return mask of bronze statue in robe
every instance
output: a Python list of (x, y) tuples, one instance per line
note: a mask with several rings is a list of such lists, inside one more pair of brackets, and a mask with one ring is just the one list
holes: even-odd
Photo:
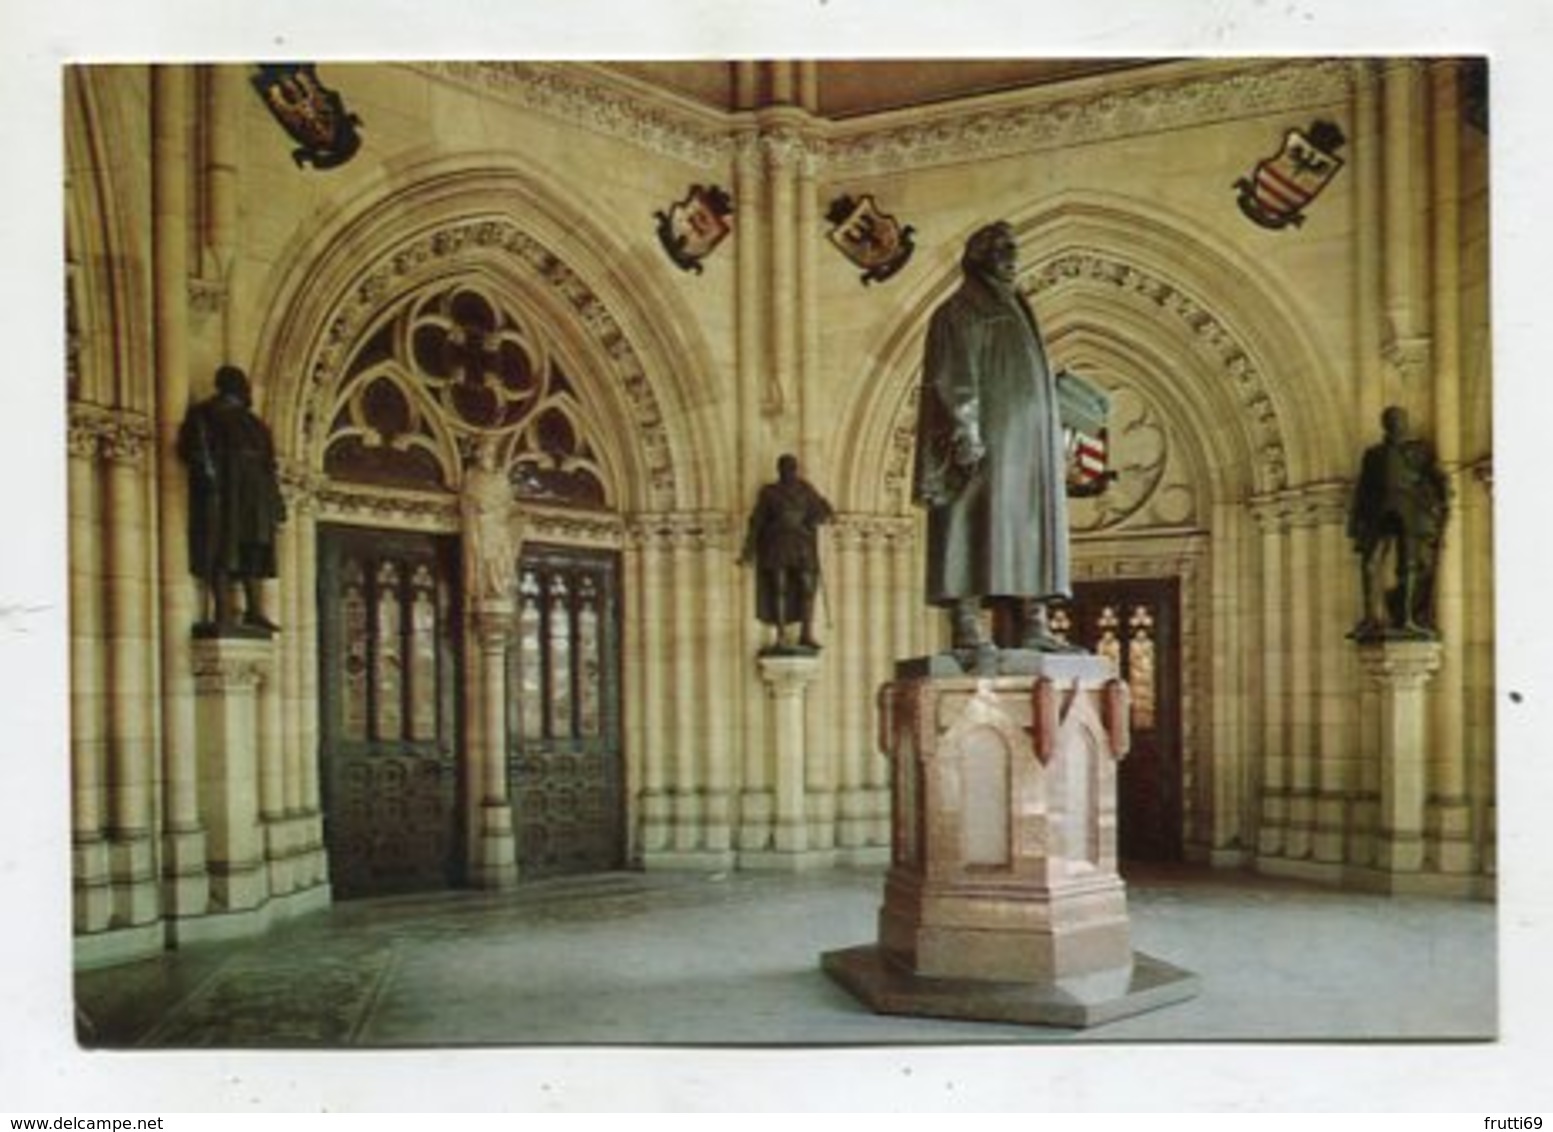
[[(1430, 445), (1411, 435), (1406, 411), (1393, 405), (1382, 412), (1383, 440), (1364, 452), (1350, 512), (1348, 532), (1360, 557), (1363, 613), (1351, 636), (1361, 641), (1388, 638), (1432, 638), (1437, 635), (1434, 613), (1435, 581), (1440, 545), (1448, 510), (1449, 487)], [(1387, 589), (1382, 572), (1389, 558), (1393, 584)]]
[(1046, 601), (1070, 596), (1065, 453), (1056, 384), (1033, 311), (1016, 287), (1017, 253), (1012, 227), (1001, 221), (982, 227), (969, 238), (962, 259), (963, 283), (931, 316), (926, 342), (919, 412), (913, 497), (927, 512), (926, 599), (951, 612), (954, 649), (970, 651), (990, 646), (979, 621), (982, 606), (993, 603), (1013, 604), (1022, 648), (1050, 651), (1068, 650), (1046, 627)]
[[(215, 395), (190, 407), (180, 430), (178, 450), (189, 471), (189, 564), (191, 573), (205, 582), (214, 609), (209, 619), (218, 633), (240, 628), (272, 633), (279, 627), (263, 613), (260, 592), (261, 580), (277, 576), (277, 530), (286, 517), (270, 430), (252, 410), (251, 386), (243, 370), (229, 365), (217, 369)], [(232, 588), (238, 583), (244, 591), (245, 605), (240, 618), (232, 602)]]
[(817, 529), (835, 516), (831, 504), (800, 475), (797, 458), (789, 454), (778, 458), (778, 480), (762, 487), (749, 518), (740, 563), (756, 565), (756, 618), (775, 629), (776, 641), (763, 652), (814, 653), (821, 647), (814, 634), (813, 620), (821, 576)]

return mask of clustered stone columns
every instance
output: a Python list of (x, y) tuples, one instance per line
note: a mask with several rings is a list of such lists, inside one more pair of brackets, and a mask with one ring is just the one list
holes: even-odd
[(750, 790), (760, 769), (739, 765), (742, 744), (731, 740), (735, 730), (733, 681), (741, 674), (722, 662), (713, 642), (734, 637), (731, 597), (738, 580), (730, 518), (713, 513), (681, 512), (638, 517), (629, 523), (625, 548), (625, 573), (634, 580), (641, 610), (624, 625), (623, 658), (626, 700), (628, 781), (636, 784), (638, 852), (645, 868), (724, 869), (734, 864), (735, 826), (748, 799), (736, 792)]
[(167, 913), (174, 922), (203, 916), (209, 908), (205, 834), (199, 809), (195, 694), (189, 628), (198, 618), (196, 585), (187, 568), (188, 508), (185, 473), (176, 449), (179, 430), (191, 398), (192, 349), (189, 305), (190, 259), (190, 123), (194, 104), (193, 73), (185, 67), (164, 67), (153, 71), (153, 124), (154, 290), (157, 452), (155, 474), (159, 486), (157, 539), (161, 546), (158, 603), (161, 701), (155, 710), (160, 714), (167, 798), (164, 831), (164, 884)]
[[(1250, 734), (1259, 741), (1256, 866), (1261, 871), (1378, 889), (1470, 894), (1477, 855), (1461, 736), (1464, 693), (1436, 678), (1460, 650), (1449, 641), (1355, 643), (1346, 638), (1361, 608), (1356, 557), (1346, 536), (1347, 485), (1314, 485), (1260, 498), (1251, 509), (1260, 529), (1260, 605), (1254, 626), (1260, 643)], [(1461, 580), (1442, 579), (1443, 592), (1460, 591)]]
[(1262, 695), (1258, 705), (1261, 715), (1261, 812), (1257, 854), (1268, 861), (1337, 865), (1345, 860), (1349, 804), (1353, 794), (1354, 674), (1343, 633), (1352, 623), (1358, 574), (1346, 536), (1347, 487), (1340, 484), (1321, 484), (1282, 492), (1258, 501), (1252, 512), (1261, 528), (1261, 583)]

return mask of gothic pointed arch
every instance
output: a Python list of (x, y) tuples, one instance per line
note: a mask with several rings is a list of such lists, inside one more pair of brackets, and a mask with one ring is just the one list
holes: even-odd
[(457, 490), (458, 448), (483, 435), (499, 433), (521, 476), (525, 467), (552, 490), (569, 477), (599, 504), (629, 513), (697, 507), (728, 458), (723, 438), (690, 434), (690, 376), (708, 363), (688, 313), (627, 279), (631, 258), (583, 210), (507, 159), (433, 160), (386, 179), (362, 207), (324, 219), (309, 237), (300, 237), (287, 257), (293, 267), (273, 288), (272, 315), (261, 334), (256, 371), (275, 384), (275, 432), (283, 453), (309, 474), (327, 473), (351, 462), (400, 485), (416, 478), (427, 490)]
[[(1067, 365), (1113, 389), (1125, 388), (1136, 409), (1172, 418), (1172, 435), (1186, 440), (1180, 463), (1193, 467), (1207, 499), (1242, 498), (1333, 474), (1353, 448), (1352, 423), (1330, 408), (1333, 367), (1310, 340), (1296, 332), (1297, 307), (1267, 275), (1178, 217), (1128, 201), (1090, 196), (1056, 198), (1014, 223), (1021, 250), (1020, 288), (1031, 298), (1056, 365)], [(846, 415), (860, 436), (843, 457), (843, 481), (858, 509), (900, 513), (909, 505), (910, 467), (923, 336), (930, 313), (959, 284), (958, 242), (939, 256), (944, 265), (914, 294)], [(1170, 512), (1181, 513), (1179, 497)]]
[(137, 241), (132, 217), (150, 195), (143, 155), (132, 153), (136, 133), (123, 100), (100, 94), (101, 72), (92, 68), (67, 68), (63, 79), (72, 86), (71, 96), (64, 99), (66, 279), (66, 358), (70, 400), (149, 414), (153, 386), (140, 376), (152, 371), (148, 305), (149, 249)]

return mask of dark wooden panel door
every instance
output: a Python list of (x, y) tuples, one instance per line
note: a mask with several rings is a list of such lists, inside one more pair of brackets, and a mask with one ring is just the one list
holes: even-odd
[(1139, 861), (1173, 861), (1182, 859), (1182, 786), (1179, 584), (1176, 578), (1076, 583), (1073, 602), (1052, 606), (1052, 628), (1067, 639), (1112, 659), (1131, 692), (1132, 749), (1120, 766), (1118, 778), (1118, 852), (1123, 859)]
[(445, 888), (461, 880), (458, 759), (460, 687), (457, 543), (445, 537), (323, 526), (319, 538), (321, 738), (320, 775), (332, 886), (337, 898), (351, 898)]
[(619, 568), (616, 554), (527, 544), (520, 561), (518, 618), (515, 647), (509, 652), (509, 776), (520, 876), (530, 877), (605, 871), (625, 865), (625, 802), (620, 713)]

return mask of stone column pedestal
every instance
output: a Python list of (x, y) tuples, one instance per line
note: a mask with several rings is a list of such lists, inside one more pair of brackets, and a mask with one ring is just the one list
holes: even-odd
[(201, 816), (206, 830), (211, 913), (247, 912), (260, 908), (270, 896), (264, 830), (260, 822), (259, 756), (260, 752), (259, 690), (261, 683), (274, 678), (276, 644), (267, 636), (206, 636), (193, 641), (199, 764), (198, 793)]
[(892, 861), (886, 880), (877, 944), (824, 954), (824, 969), (877, 1012), (1086, 1027), (1185, 999), (1197, 993), (1196, 976), (1132, 950), (1124, 885), (1116, 869), (1116, 763), (1128, 747), (1127, 696), (1107, 661), (1091, 655), (1021, 654), (1017, 676), (914, 676), (904, 664), (879, 694), (880, 744), (892, 763)]
[(478, 688), (479, 722), (472, 732), (470, 744), (471, 781), (478, 784), (479, 804), (473, 808), (473, 826), (468, 874), (471, 887), (501, 890), (515, 886), (518, 879), (514, 827), (507, 777), (506, 653), (515, 615), (515, 604), (509, 600), (485, 599), (478, 603), (470, 619), (476, 645), (477, 670), (470, 675)]
[(807, 758), (806, 719), (807, 691), (820, 674), (820, 656), (772, 653), (759, 657), (760, 674), (766, 688), (768, 712), (765, 739), (771, 813), (769, 846), (762, 850), (741, 850), (738, 859), (739, 867), (795, 870), (833, 865), (834, 850), (813, 848), (809, 841), (805, 773)]
[(1379, 755), (1381, 808), (1377, 864), (1382, 871), (1396, 874), (1415, 873), (1423, 869), (1427, 786), (1427, 743), (1428, 707), (1425, 691), (1429, 679), (1438, 671), (1442, 660), (1442, 644), (1435, 640), (1398, 640), (1369, 641), (1359, 645), (1359, 660), (1368, 678), (1379, 689)]

